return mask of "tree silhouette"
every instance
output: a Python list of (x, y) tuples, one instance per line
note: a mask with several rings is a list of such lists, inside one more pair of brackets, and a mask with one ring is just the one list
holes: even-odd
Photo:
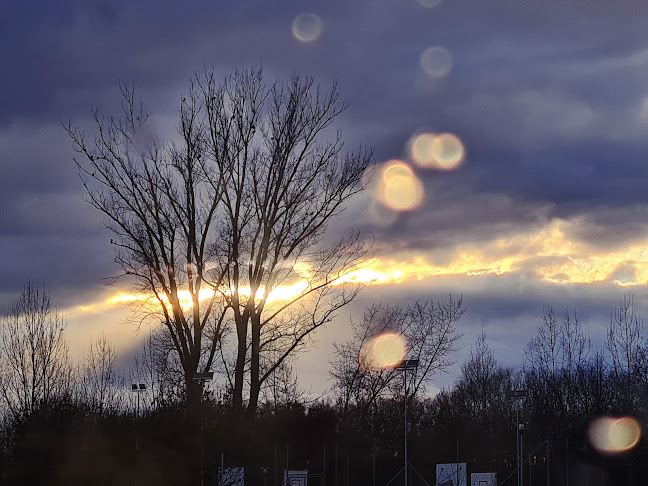
[[(149, 116), (141, 102), (136, 102), (133, 87), (120, 83), (123, 99), (121, 116), (104, 119), (93, 109), (96, 126), (92, 140), (70, 123), (65, 127), (82, 159), (76, 160), (89, 202), (105, 215), (107, 227), (112, 231), (122, 275), (134, 278), (134, 290), (148, 294), (155, 307), (145, 306), (145, 313), (154, 313), (163, 323), (182, 367), (189, 403), (199, 401), (200, 385), (193, 380), (197, 372), (211, 369), (216, 359), (222, 355), (235, 407), (254, 415), (262, 384), (284, 360), (307, 344), (311, 333), (329, 320), (356, 295), (358, 288), (329, 285), (363, 259), (367, 246), (356, 234), (335, 242), (325, 237), (329, 222), (341, 214), (349, 198), (362, 189), (361, 177), (372, 161), (371, 150), (363, 149), (356, 153), (344, 153), (340, 133), (329, 134), (332, 122), (344, 109), (336, 83), (326, 92), (310, 78), (295, 74), (287, 81), (265, 85), (259, 69), (234, 70), (220, 85), (211, 70), (194, 76), (180, 103), (177, 140), (164, 142), (147, 127)], [(234, 330), (225, 341), (220, 339), (230, 323)], [(291, 294), (272, 291), (290, 284)]]

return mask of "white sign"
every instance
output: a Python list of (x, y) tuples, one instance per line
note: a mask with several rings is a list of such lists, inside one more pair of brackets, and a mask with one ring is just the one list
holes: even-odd
[(471, 486), (497, 486), (496, 473), (471, 473)]
[(466, 463), (448, 463), (444, 464), (436, 464), (436, 486), (467, 486), (466, 467)]

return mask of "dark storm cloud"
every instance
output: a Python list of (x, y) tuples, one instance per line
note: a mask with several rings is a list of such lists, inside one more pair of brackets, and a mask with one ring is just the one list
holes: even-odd
[[(421, 130), (454, 132), (463, 140), (467, 153), (465, 164), (452, 174), (417, 170), (427, 189), (425, 205), (388, 227), (366, 226), (366, 201), (355, 201), (340, 226), (362, 225), (376, 234), (378, 250), (439, 250), (437, 264), (458, 245), (492, 240), (500, 236), (535, 230), (555, 217), (577, 221), (566, 236), (604, 248), (615, 248), (644, 236), (647, 179), (648, 85), (648, 13), (643, 2), (582, 1), (556, 2), (446, 0), (435, 9), (425, 9), (414, 0), (239, 2), (104, 1), (21, 2), (12, 0), (0, 3), (0, 60), (3, 72), (0, 100), (0, 159), (3, 171), (0, 181), (0, 245), (3, 252), (1, 294), (6, 301), (30, 277), (54, 286), (59, 306), (90, 300), (104, 277), (117, 273), (100, 216), (84, 203), (70, 144), (59, 124), (59, 116), (87, 126), (90, 104), (107, 114), (120, 110), (116, 79), (132, 80), (165, 133), (172, 131), (180, 92), (187, 87), (186, 78), (205, 63), (224, 75), (233, 67), (263, 64), (267, 80), (286, 77), (293, 69), (312, 75), (324, 85), (337, 78), (350, 107), (339, 120), (348, 149), (362, 143), (374, 146), (377, 162), (406, 156), (405, 147), (410, 136)], [(463, 276), (407, 285), (365, 289), (369, 300), (381, 298), (405, 302), (409, 297), (464, 292), (468, 309), (463, 347), (468, 350), (483, 322), (498, 351), (508, 346), (521, 350), (537, 327), (543, 304), (578, 307), (580, 315), (593, 322), (602, 322), (621, 289), (549, 285), (520, 274), (467, 279)], [(452, 54), (452, 69), (446, 78), (431, 81), (419, 67), (420, 54), (429, 46), (442, 46)], [(291, 36), (291, 21), (302, 11), (320, 15), (324, 26), (319, 40), (302, 44)]]

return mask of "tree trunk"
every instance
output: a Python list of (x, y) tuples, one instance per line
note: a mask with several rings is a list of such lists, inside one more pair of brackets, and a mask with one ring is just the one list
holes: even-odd
[(247, 336), (247, 322), (236, 322), (238, 342), (237, 345), (237, 357), (235, 369), (235, 374), (233, 396), (233, 406), (235, 410), (243, 411), (243, 394), (244, 372), (247, 348), (246, 344)]
[(260, 336), (261, 328), (260, 315), (256, 314), (251, 316), (251, 336), (252, 340), (251, 345), (251, 360), (250, 383), (250, 393), (249, 402), (246, 411), (246, 415), (251, 418), (255, 415), (257, 409), (261, 383), (260, 380)]

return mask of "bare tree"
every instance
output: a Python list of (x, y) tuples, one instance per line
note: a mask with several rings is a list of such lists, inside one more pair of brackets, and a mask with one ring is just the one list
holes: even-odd
[[(125, 275), (134, 277), (137, 290), (150, 293), (181, 363), (189, 401), (196, 404), (201, 389), (193, 380), (196, 372), (210, 369), (219, 353), (221, 330), (229, 320), (235, 329), (233, 343), (232, 363), (225, 362), (231, 378), (234, 405), (242, 410), (247, 397), (247, 412), (254, 414), (262, 384), (285, 359), (308, 344), (311, 333), (334, 317), (338, 309), (351, 301), (358, 289), (329, 285), (360, 261), (367, 247), (356, 234), (335, 244), (323, 241), (329, 222), (342, 212), (348, 199), (362, 189), (359, 181), (373, 159), (369, 150), (344, 154), (340, 133), (326, 139), (329, 127), (346, 106), (340, 102), (337, 85), (325, 92), (309, 78), (294, 74), (290, 80), (265, 86), (259, 69), (232, 72), (220, 85), (211, 71), (193, 76), (187, 95), (181, 97), (177, 140), (166, 142), (147, 135), (148, 112), (135, 99), (132, 88), (122, 83), (123, 115), (105, 120), (93, 109), (96, 131), (91, 142), (80, 129), (69, 124), (65, 127), (76, 149), (85, 159), (76, 161), (90, 202), (104, 214), (118, 251), (116, 260)], [(278, 287), (299, 284), (294, 294), (276, 298)]]
[(507, 392), (511, 389), (513, 382), (513, 374), (510, 369), (502, 367), (497, 363), (493, 351), (487, 344), (485, 332), (483, 328), (470, 352), (468, 360), (463, 363), (459, 380), (454, 392), (466, 416), (486, 430), (494, 430), (503, 425), (510, 426), (508, 421), (512, 412), (512, 401), (507, 396)]
[(543, 307), (542, 322), (537, 334), (527, 345), (525, 349), (525, 358), (527, 362), (533, 369), (538, 370), (551, 375), (555, 375), (560, 368), (562, 355), (561, 348), (561, 327), (553, 307)]
[(50, 295), (47, 289), (29, 282), (24, 287), (21, 294), (15, 304), (9, 308), (8, 314), (0, 320), (0, 392), (7, 407), (14, 418), (28, 417), (38, 406), (49, 406), (54, 400), (68, 395), (71, 390), (71, 369), (68, 356), (68, 348), (64, 338), (65, 321), (50, 304)]
[[(436, 301), (432, 299), (417, 301), (405, 308), (387, 306), (380, 304), (374, 304), (367, 309), (359, 323), (352, 322), (353, 336), (351, 340), (341, 344), (337, 344), (331, 374), (345, 411), (351, 406), (358, 407), (366, 412), (379, 397), (401, 392), (402, 388), (395, 383), (395, 378), (400, 375), (394, 368), (376, 368), (367, 364), (366, 345), (372, 338), (388, 331), (400, 334), (407, 343), (408, 358), (420, 361), (418, 367), (407, 374), (409, 399), (422, 391), (429, 380), (439, 372), (444, 372), (452, 363), (450, 357), (460, 336), (456, 331), (456, 324), (464, 313), (463, 298), (454, 299), (451, 295), (447, 301)], [(397, 390), (391, 387), (392, 384), (398, 386)]]
[(292, 366), (288, 361), (284, 361), (280, 366), (276, 367), (271, 376), (266, 380), (265, 385), (262, 390), (262, 401), (265, 405), (266, 409), (272, 409), (276, 412), (278, 408), (290, 406), (292, 404), (306, 404), (309, 400), (308, 393), (300, 387), (298, 378)]
[(414, 371), (407, 374), (411, 382), (409, 389), (412, 397), (425, 388), (426, 383), (436, 374), (445, 372), (454, 363), (451, 358), (452, 353), (456, 351), (456, 342), (462, 335), (456, 331), (456, 324), (461, 318), (465, 310), (462, 295), (456, 300), (451, 294), (446, 301), (429, 299), (415, 302), (409, 306), (407, 312), (410, 318), (410, 324), (404, 329), (404, 334), (410, 347), (409, 357), (419, 359), (419, 365)]
[(562, 366), (572, 378), (578, 370), (587, 360), (592, 347), (589, 335), (578, 320), (576, 312), (574, 309), (573, 318), (568, 310), (562, 322), (562, 330), (560, 340), (560, 344), (562, 352)]
[(361, 321), (350, 320), (352, 332), (351, 339), (343, 343), (335, 343), (335, 354), (331, 366), (330, 375), (333, 380), (338, 401), (342, 408), (343, 416), (347, 416), (351, 407), (359, 409), (362, 414), (366, 413), (377, 400), (390, 392), (389, 386), (398, 374), (393, 368), (374, 367), (370, 364), (370, 358), (367, 354), (367, 348), (372, 339), (386, 332), (393, 332), (401, 334), (408, 324), (408, 317), (404, 309), (380, 303), (376, 303), (365, 309)]
[(607, 334), (606, 347), (611, 359), (611, 366), (616, 376), (628, 375), (638, 371), (646, 356), (647, 337), (642, 318), (638, 314), (636, 310), (633, 297), (624, 296), (610, 319)]
[(102, 415), (107, 412), (119, 410), (120, 402), (125, 384), (123, 377), (119, 375), (115, 367), (117, 355), (114, 347), (106, 335), (102, 333), (91, 344), (82, 369), (81, 396), (83, 400), (95, 414)]

